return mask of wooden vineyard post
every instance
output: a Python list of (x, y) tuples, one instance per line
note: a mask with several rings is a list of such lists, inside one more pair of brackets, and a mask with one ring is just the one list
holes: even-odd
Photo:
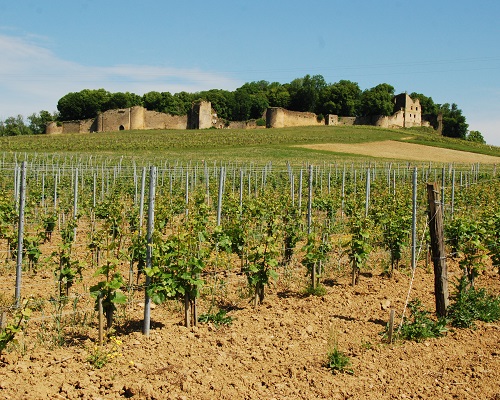
[(184, 313), (185, 325), (186, 327), (190, 327), (191, 325), (191, 314), (190, 297), (188, 292), (186, 292), (184, 296)]
[(5, 328), (6, 324), (6, 312), (1, 312), (0, 315), (0, 329), (1, 329)]
[(444, 245), (443, 220), (442, 204), (438, 197), (439, 191), (436, 183), (431, 184), (427, 184), (427, 188), (429, 209), (429, 225), (431, 240), (431, 247), (434, 269), (435, 285), (434, 283), (435, 292), (436, 312), (439, 317), (444, 317), (449, 303), (448, 288), (448, 281), (446, 259)]
[(102, 294), (99, 294), (98, 301), (98, 341), (100, 346), (102, 346), (103, 342), (103, 325), (104, 327), (103, 305)]
[(388, 331), (388, 341), (391, 345), (393, 341), (394, 327), (395, 309), (391, 309), (390, 312), (389, 324)]

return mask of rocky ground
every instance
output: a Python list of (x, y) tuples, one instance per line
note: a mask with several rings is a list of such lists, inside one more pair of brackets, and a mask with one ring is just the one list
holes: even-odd
[[(362, 275), (358, 285), (352, 288), (347, 271), (332, 268), (323, 278), (326, 294), (322, 297), (304, 295), (305, 282), (300, 271), (285, 274), (268, 289), (263, 304), (254, 309), (245, 295), (244, 276), (230, 275), (211, 289), (217, 304), (225, 308), (233, 319), (231, 325), (218, 327), (210, 323), (191, 328), (184, 328), (182, 308), (177, 301), (158, 306), (151, 311), (152, 321), (149, 339), (141, 333), (143, 314), (142, 294), (136, 293), (132, 302), (117, 314), (115, 335), (102, 348), (97, 345), (97, 323), (90, 299), (82, 299), (77, 306), (67, 305), (62, 314), (60, 329), (55, 329), (56, 310), (48, 301), (35, 311), (16, 346), (10, 346), (0, 359), (0, 399), (13, 399), (318, 399), (500, 399), (500, 323), (478, 323), (476, 329), (450, 329), (444, 337), (417, 342), (399, 341), (389, 345), (382, 336), (388, 320), (390, 308), (395, 308), (398, 322), (410, 287), (411, 274), (408, 269), (398, 270), (390, 280), (375, 269)], [(433, 310), (433, 273), (420, 266), (416, 271), (410, 297), (420, 299), (428, 310)], [(50, 270), (26, 276), (26, 284), (37, 298), (52, 289)], [(327, 353), (335, 347), (349, 357), (351, 364), (348, 372), (334, 373), (326, 367)], [(488, 269), (476, 284), (498, 294), (500, 279), (496, 272)], [(4, 292), (13, 278), (12, 273), (4, 271), (1, 285)], [(200, 304), (201, 312), (207, 312), (211, 297), (208, 292)], [(461, 273), (456, 267), (451, 266), (450, 283)], [(99, 369), (98, 356), (104, 353), (109, 356)]]

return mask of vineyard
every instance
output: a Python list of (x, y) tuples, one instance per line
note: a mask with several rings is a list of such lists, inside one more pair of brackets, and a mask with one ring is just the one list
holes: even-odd
[[(465, 294), (482, 294), (497, 306), (500, 300), (487, 295), (500, 289), (500, 177), (495, 165), (341, 161), (321, 164), (282, 165), (229, 162), (158, 162), (154, 165), (118, 158), (3, 153), (0, 166), (0, 311), (2, 319), (0, 393), (8, 398), (372, 398), (374, 391), (382, 398), (499, 398), (498, 317), (493, 309), (487, 316), (451, 312), (447, 321), (435, 319), (433, 257), (430, 248), (428, 182), (437, 182), (439, 204), (443, 212), (451, 310), (463, 310), (457, 305)], [(432, 316), (426, 326), (433, 334), (410, 332), (416, 317)], [(458, 342), (484, 341), (480, 351), (462, 350)], [(417, 372), (422, 366), (408, 354), (424, 354), (429, 374)], [(30, 376), (23, 384), (11, 379), (14, 375)], [(388, 327), (391, 314), (395, 325)], [(412, 382), (412, 374), (422, 379)]]

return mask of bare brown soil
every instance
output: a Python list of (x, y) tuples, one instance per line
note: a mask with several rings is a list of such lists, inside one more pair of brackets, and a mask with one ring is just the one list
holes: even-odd
[(300, 146), (311, 149), (331, 151), (341, 153), (357, 154), (376, 157), (414, 161), (429, 161), (449, 163), (474, 163), (495, 164), (500, 162), (500, 157), (484, 155), (474, 153), (434, 147), (410, 143), (387, 140), (378, 142), (347, 144), (317, 144)]
[[(96, 352), (97, 324), (90, 298), (83, 296), (77, 313), (73, 313), (71, 304), (64, 309), (63, 329), (64, 345), (52, 346), (54, 313), (49, 302), (35, 312), (17, 346), (9, 349), (0, 360), (0, 399), (379, 399), (500, 399), (500, 323), (478, 323), (477, 329), (451, 329), (445, 337), (421, 342), (398, 342), (387, 345), (382, 336), (392, 307), (400, 317), (412, 278), (409, 269), (399, 269), (391, 279), (383, 276), (379, 267), (381, 260), (372, 259), (373, 269), (362, 274), (358, 286), (352, 287), (347, 269), (335, 257), (322, 280), (327, 290), (324, 297), (304, 296), (305, 281), (303, 268), (296, 264), (294, 269), (280, 271), (280, 279), (267, 290), (264, 304), (254, 309), (245, 295), (245, 277), (230, 273), (216, 284), (209, 281), (200, 308), (206, 313), (211, 299), (209, 288), (215, 289), (216, 304), (226, 307), (234, 321), (230, 326), (217, 328), (210, 323), (187, 329), (183, 325), (181, 304), (173, 301), (153, 308), (150, 338), (146, 338), (141, 332), (143, 314), (142, 293), (136, 291), (132, 303), (118, 313), (115, 336), (123, 343), (115, 347), (119, 354), (100, 369), (95, 368), (87, 359)], [(410, 298), (420, 298), (428, 310), (433, 310), (433, 273), (422, 265), (417, 268)], [(54, 289), (52, 271), (45, 269), (35, 274), (25, 273), (25, 295), (29, 291), (37, 298), (49, 298)], [(327, 352), (335, 345), (350, 357), (352, 373), (332, 373), (325, 365)], [(499, 276), (490, 268), (478, 280), (477, 284), (498, 294), (500, 287)], [(3, 269), (0, 285), (4, 294), (11, 290), (14, 277), (12, 271)], [(461, 273), (456, 266), (450, 265), (450, 283)], [(84, 293), (83, 284), (78, 284), (71, 291)], [(105, 347), (111, 351), (112, 341)]]

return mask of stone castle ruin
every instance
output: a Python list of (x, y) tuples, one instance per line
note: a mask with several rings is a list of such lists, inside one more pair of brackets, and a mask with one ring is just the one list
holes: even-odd
[(376, 116), (344, 117), (330, 114), (326, 115), (324, 120), (319, 120), (317, 115), (313, 113), (291, 111), (276, 107), (269, 108), (266, 113), (266, 126), (269, 128), (278, 128), (290, 126), (304, 126), (327, 125), (337, 126), (360, 125), (370, 125), (388, 128), (405, 128), (419, 126), (430, 126), (430, 122), (422, 119), (421, 107), (418, 99), (414, 100), (405, 92), (394, 97), (394, 114), (390, 116)]
[(80, 133), (105, 132), (127, 130), (166, 129), (204, 129), (212, 127), (218, 122), (217, 118), (212, 116), (211, 102), (201, 102), (193, 105), (191, 112), (187, 115), (180, 116), (148, 110), (141, 106), (135, 106), (130, 108), (110, 110), (98, 114), (96, 118), (76, 121), (66, 121), (58, 124), (54, 122), (48, 124), (45, 132), (49, 134), (66, 133)]
[[(255, 120), (249, 121), (229, 122), (219, 119), (208, 101), (202, 101), (194, 104), (188, 115), (179, 116), (148, 110), (140, 106), (121, 109), (110, 110), (100, 113), (94, 118), (76, 121), (67, 121), (60, 123), (52, 122), (47, 125), (46, 134), (106, 132), (126, 130), (175, 129), (201, 129), (218, 128), (251, 129), (262, 128)], [(292, 111), (277, 107), (268, 108), (262, 117), (266, 122), (266, 128), (277, 128), (303, 126), (313, 126), (328, 125), (332, 126), (363, 125), (371, 125), (388, 128), (403, 128), (419, 126), (428, 126), (432, 124), (422, 116), (420, 103), (418, 99), (412, 100), (408, 94), (404, 93), (394, 96), (394, 114), (390, 116), (345, 117), (329, 114), (323, 119), (319, 119), (315, 113)]]

